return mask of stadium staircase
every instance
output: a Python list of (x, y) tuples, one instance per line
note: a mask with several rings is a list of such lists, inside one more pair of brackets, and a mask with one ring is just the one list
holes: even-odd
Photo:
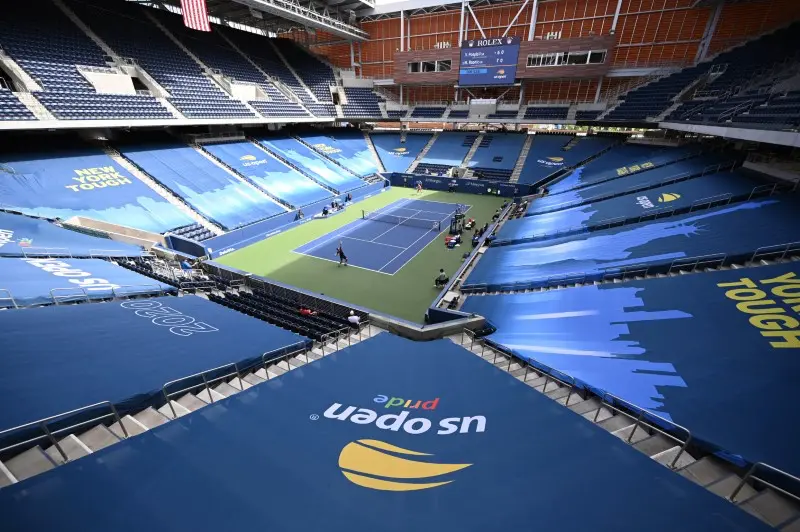
[(305, 91), (308, 97), (315, 103), (321, 103), (313, 92), (306, 84), (289, 62), (284, 55), (271, 39), (268, 39), (269, 44), (275, 54), (294, 77), (297, 82)]
[(13, 92), (24, 106), (39, 120), (47, 121), (48, 120), (56, 120), (55, 116), (42, 104), (40, 103), (32, 93), (28, 92)]
[(110, 147), (105, 147), (104, 150), (107, 155), (118, 164), (129, 172), (135, 177), (144, 183), (167, 201), (179, 209), (186, 214), (202, 227), (216, 235), (220, 235), (226, 232), (221, 227), (203, 217), (181, 198), (165, 187), (116, 150)]
[(0, 47), (0, 63), (4, 68), (4, 70), (10, 74), (14, 82), (19, 86), (29, 92), (39, 92), (43, 90), (42, 86), (35, 80), (12, 58)]
[(479, 133), (473, 142), (469, 150), (460, 165), (461, 168), (466, 168), (468, 164), (477, 151), (481, 144), (484, 138), (484, 133)]
[(354, 172), (338, 161), (329, 157), (307, 142), (303, 138), (296, 135), (292, 135), (292, 138), (312, 151), (318, 154), (334, 164), (349, 174), (354, 176), (360, 179), (363, 177)]
[(292, 138), (304, 145), (308, 148), (331, 162), (346, 172), (360, 179), (364, 179), (360, 175), (354, 172), (336, 160), (327, 156), (326, 154), (319, 150), (315, 147), (307, 142), (302, 138), (293, 134)]
[(531, 363), (518, 357), (479, 337), (473, 332), (466, 329), (460, 334), (448, 336), (455, 344), (465, 348), (488, 363), (512, 376), (592, 423), (606, 430), (626, 443), (664, 466), (729, 501), (768, 524), (786, 532), (796, 532), (800, 516), (800, 503), (781, 494), (778, 490), (760, 486), (753, 469), (742, 471), (713, 455), (704, 453), (692, 446), (692, 435), (689, 430), (650, 412), (638, 407), (610, 394), (597, 395), (578, 385), (575, 378), (539, 362)]
[(380, 157), (375, 147), (371, 137), (366, 131), (362, 131), (369, 150), (375, 162), (379, 172), (387, 172)]
[(246, 101), (233, 97), (230, 92), (217, 78), (213, 73), (213, 71), (178, 38), (164, 26), (150, 10), (144, 9), (143, 12), (154, 26), (155, 26), (173, 42), (180, 50), (194, 61), (201, 69), (208, 80), (212, 84), (229, 99), (242, 105), (253, 115), (249, 118), (260, 118), (265, 117)]
[(321, 187), (335, 195), (341, 194), (340, 192), (319, 180), (311, 173), (305, 171), (287, 159), (277, 152), (272, 151), (256, 139), (247, 137), (247, 140), (253, 144), (259, 149), (282, 162), (289, 167), (313, 181)]
[(69, 19), (88, 37), (109, 57), (113, 60), (115, 64), (120, 64), (121, 62), (119, 57), (113, 49), (106, 43), (88, 26), (61, 0), (51, 0), (66, 16)]
[(301, 106), (310, 116), (314, 115), (304, 107), (300, 98), (288, 87), (275, 76), (272, 75), (263, 69), (237, 46), (224, 32), (218, 32), (218, 35), (237, 53), (255, 69), (265, 77), (265, 79), (269, 80), (278, 91), (290, 101)]
[(438, 138), (440, 134), (437, 130), (432, 136), (408, 168), (407, 171), (409, 173), (413, 173), (416, 168), (425, 157), (431, 148)]
[(511, 183), (517, 183), (520, 177), (529, 152), (533, 142), (534, 135), (527, 135), (525, 142), (522, 149), (516, 162), (509, 181)]
[(205, 149), (199, 144), (191, 144), (192, 147), (201, 155), (230, 175), (236, 179), (242, 182), (251, 188), (259, 194), (266, 196), (283, 207), (288, 211), (296, 209), (295, 207), (287, 202), (271, 194), (260, 187), (250, 179), (237, 171)]
[[(167, 383), (163, 386), (163, 398), (160, 403), (131, 414), (119, 415), (116, 408), (109, 402), (98, 403), (91, 412), (96, 413), (98, 407), (106, 407), (109, 413), (59, 430), (44, 429), (45, 436), (35, 439), (46, 441), (0, 462), (0, 488), (19, 482), (96, 452), (201, 409), (209, 405), (300, 368), (385, 331), (365, 321), (358, 329), (344, 329), (333, 332), (321, 340), (314, 342), (310, 349), (303, 348), (274, 358), (264, 358), (257, 366), (242, 370), (234, 363)], [(43, 427), (49, 421), (65, 417), (66, 413), (36, 422)], [(167, 391), (183, 382), (186, 388), (175, 392)], [(201, 378), (204, 383), (189, 385)], [(90, 409), (86, 407), (72, 413)]]

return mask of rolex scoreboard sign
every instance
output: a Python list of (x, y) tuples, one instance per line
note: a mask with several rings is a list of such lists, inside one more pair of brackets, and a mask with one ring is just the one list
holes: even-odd
[(459, 72), (459, 86), (509, 85), (514, 84), (520, 45), (520, 37), (504, 37), (502, 38), (476, 39), (462, 42)]

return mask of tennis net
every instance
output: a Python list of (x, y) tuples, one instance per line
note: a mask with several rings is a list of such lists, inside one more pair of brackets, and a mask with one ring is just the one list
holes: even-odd
[(362, 219), (369, 220), (399, 225), (417, 227), (441, 232), (441, 220), (436, 220), (424, 219), (412, 217), (407, 217), (362, 210)]

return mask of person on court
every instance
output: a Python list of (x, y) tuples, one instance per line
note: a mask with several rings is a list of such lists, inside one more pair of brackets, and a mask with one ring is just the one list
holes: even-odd
[(423, 186), (421, 181), (418, 181), (416, 187), (416, 193), (419, 194), (423, 191)]
[(336, 250), (336, 254), (339, 258), (339, 266), (343, 265), (348, 265), (348, 261), (347, 257), (344, 252), (343, 249), (341, 242), (340, 242)]
[(435, 278), (434, 283), (435, 288), (441, 288), (445, 286), (449, 282), (449, 278), (446, 274), (444, 269), (440, 269), (437, 277)]

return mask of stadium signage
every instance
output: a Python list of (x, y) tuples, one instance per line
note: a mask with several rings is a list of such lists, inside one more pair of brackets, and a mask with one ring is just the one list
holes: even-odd
[(79, 183), (64, 186), (76, 193), (82, 190), (88, 190), (125, 185), (130, 185), (131, 181), (127, 177), (123, 176), (111, 165), (106, 167), (90, 168), (75, 170), (77, 177), (72, 177), (73, 180)]
[(145, 301), (141, 300), (139, 301), (127, 301), (120, 304), (121, 308), (133, 309), (135, 314), (138, 316), (150, 319), (153, 324), (159, 326), (167, 327), (170, 333), (180, 336), (190, 336), (195, 333), (200, 333), (217, 332), (219, 329), (203, 322), (196, 321), (194, 317), (188, 316), (177, 310), (162, 305), (161, 301), (155, 300)]
[(646, 162), (639, 165), (633, 165), (628, 167), (624, 167), (616, 169), (617, 175), (622, 176), (648, 169), (653, 168), (654, 164), (651, 162)]
[[(439, 403), (439, 397), (428, 401), (416, 400), (411, 400), (383, 395), (379, 395), (372, 400), (385, 408), (400, 407), (404, 409), (397, 414), (392, 413), (380, 415), (373, 409), (354, 406), (344, 406), (340, 403), (334, 403), (324, 411), (323, 417), (327, 419), (345, 421), (360, 425), (374, 424), (376, 428), (395, 432), (402, 431), (411, 435), (424, 434), (432, 429), (434, 422), (425, 417), (417, 417), (409, 418), (412, 414), (411, 410), (417, 410), (414, 414), (418, 416), (420, 410), (434, 411)], [(471, 432), (484, 433), (486, 426), (486, 420), (485, 416), (448, 417), (437, 421), (437, 435), (464, 434)]]
[(240, 157), (240, 161), (243, 167), (248, 167), (257, 166), (269, 163), (266, 159), (259, 159), (255, 156), (251, 155), (245, 155)]
[(646, 209), (650, 209), (655, 207), (655, 206), (650, 199), (646, 196), (640, 196), (638, 197), (637, 198), (637, 204), (639, 204), (642, 208)]
[(726, 298), (735, 301), (737, 310), (745, 314), (750, 325), (758, 329), (761, 335), (769, 340), (770, 345), (774, 348), (800, 348), (800, 280), (793, 271), (771, 279), (754, 280), (750, 278), (741, 278), (738, 282), (718, 283), (717, 287), (727, 289), (724, 294)]
[(108, 291), (116, 288), (120, 288), (120, 285), (115, 284), (108, 280), (100, 278), (94, 278), (91, 273), (82, 270), (73, 266), (66, 262), (50, 258), (43, 259), (21, 259), (25, 262), (57, 277), (69, 277), (69, 282), (87, 291)]
[(564, 162), (564, 158), (560, 157), (548, 157), (545, 159), (538, 159), (537, 162), (541, 164), (546, 166), (553, 167), (563, 166)]

